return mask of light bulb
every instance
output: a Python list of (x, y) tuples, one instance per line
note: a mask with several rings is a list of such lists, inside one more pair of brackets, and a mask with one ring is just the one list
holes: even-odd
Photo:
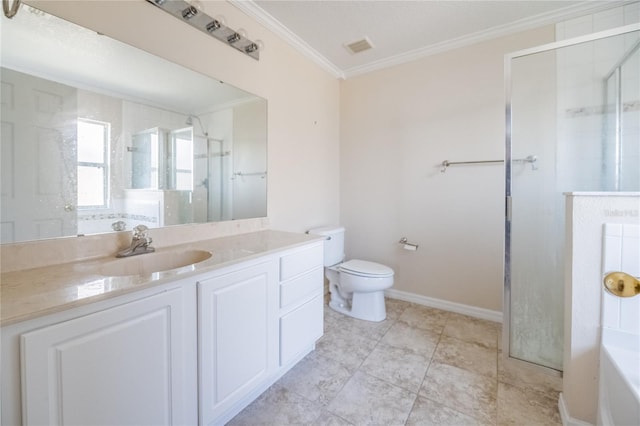
[(199, 0), (186, 0), (186, 4), (187, 3), (192, 6), (199, 12), (203, 12), (204, 10), (204, 8), (202, 2)]
[(215, 16), (214, 15), (214, 20), (218, 21), (219, 22), (221, 26), (227, 26), (227, 21), (225, 16), (220, 14)]

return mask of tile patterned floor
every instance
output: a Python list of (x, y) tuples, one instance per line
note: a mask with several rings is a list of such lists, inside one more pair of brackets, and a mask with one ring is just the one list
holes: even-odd
[(503, 365), (499, 346), (500, 328), (498, 324), (393, 299), (387, 299), (387, 320), (377, 323), (356, 320), (338, 313), (325, 306), (325, 334), (318, 342), (315, 350), (231, 421), (229, 425), (463, 425), (561, 425), (557, 407), (558, 395), (561, 388), (561, 379), (530, 371)]

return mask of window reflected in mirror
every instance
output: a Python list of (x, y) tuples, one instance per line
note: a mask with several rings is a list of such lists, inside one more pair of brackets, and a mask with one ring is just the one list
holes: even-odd
[(77, 180), (78, 208), (109, 208), (109, 169), (108, 165), (110, 132), (110, 123), (78, 118), (77, 125)]

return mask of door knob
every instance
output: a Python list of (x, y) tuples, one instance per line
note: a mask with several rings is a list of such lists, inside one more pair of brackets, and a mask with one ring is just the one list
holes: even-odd
[(619, 297), (632, 297), (640, 294), (640, 280), (633, 276), (623, 272), (617, 271), (615, 272), (611, 272), (605, 275), (603, 284), (608, 292)]

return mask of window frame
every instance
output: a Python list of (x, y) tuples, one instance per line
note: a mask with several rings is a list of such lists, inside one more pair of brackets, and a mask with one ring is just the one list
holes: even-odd
[(103, 170), (103, 203), (96, 205), (81, 205), (78, 197), (77, 202), (77, 206), (79, 210), (101, 209), (105, 209), (109, 208), (110, 192), (110, 183), (110, 145), (111, 123), (109, 122), (86, 118), (80, 118), (76, 119), (78, 123), (82, 122), (101, 126), (103, 129), (103, 162), (88, 162), (78, 160), (77, 155), (76, 156), (76, 167), (92, 167)]

